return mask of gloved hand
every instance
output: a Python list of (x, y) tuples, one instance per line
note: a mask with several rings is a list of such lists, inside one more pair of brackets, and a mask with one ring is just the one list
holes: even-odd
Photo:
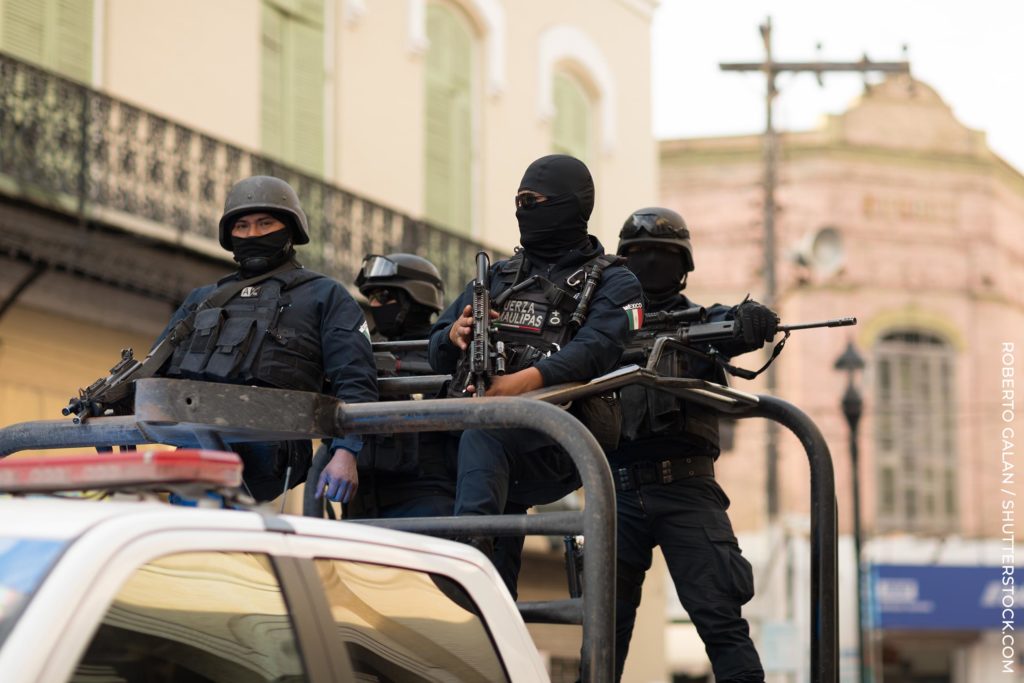
[(746, 300), (737, 306), (735, 313), (735, 318), (739, 323), (741, 334), (744, 342), (753, 348), (760, 348), (764, 343), (772, 340), (778, 330), (779, 319), (776, 313), (767, 307), (753, 300)]
[(315, 495), (318, 499), (325, 496), (330, 500), (336, 502), (348, 503), (354, 495), (358, 487), (358, 473), (355, 454), (343, 448), (338, 448), (322, 472), (318, 480)]

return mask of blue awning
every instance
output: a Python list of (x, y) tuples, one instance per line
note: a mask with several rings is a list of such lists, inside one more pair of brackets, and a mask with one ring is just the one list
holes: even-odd
[(871, 565), (870, 570), (870, 602), (873, 627), (885, 629), (942, 630), (976, 630), (1001, 629), (1004, 597), (1009, 607), (1013, 607), (1013, 584), (1003, 586), (1003, 572), (1002, 567), (894, 565)]

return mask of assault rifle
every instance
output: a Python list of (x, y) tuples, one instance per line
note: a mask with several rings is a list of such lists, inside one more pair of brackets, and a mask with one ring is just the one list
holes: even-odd
[(506, 365), (503, 344), (492, 340), (490, 283), (489, 279), (490, 261), (486, 252), (480, 251), (476, 257), (477, 275), (472, 284), (472, 297), (471, 310), (473, 319), (472, 336), (467, 353), (456, 372), (452, 382), (452, 389), (464, 392), (467, 386), (475, 386), (475, 396), (482, 397), (492, 376), (506, 374)]
[[(723, 354), (714, 347), (717, 343), (734, 341), (743, 337), (740, 320), (708, 322), (706, 308), (695, 306), (690, 308), (652, 313), (645, 316), (644, 326), (630, 338), (623, 356), (623, 362), (646, 364), (648, 369), (655, 370), (666, 347), (675, 348), (692, 355), (712, 361), (730, 374), (745, 379), (753, 379), (763, 372), (781, 352), (791, 333), (797, 330), (817, 328), (851, 326), (856, 324), (856, 318), (850, 317), (789, 325), (779, 325), (776, 331), (784, 333), (784, 337), (776, 344), (768, 361), (757, 372), (731, 365)], [(708, 353), (693, 347), (706, 344), (712, 348)]]
[(71, 398), (68, 405), (62, 409), (62, 414), (66, 416), (74, 414), (73, 422), (78, 425), (91, 417), (112, 413), (117, 405), (129, 397), (132, 387), (132, 382), (139, 377), (143, 363), (134, 358), (133, 350), (130, 348), (121, 350), (121, 359), (110, 370), (109, 375), (98, 379), (87, 387), (79, 390), (79, 396)]

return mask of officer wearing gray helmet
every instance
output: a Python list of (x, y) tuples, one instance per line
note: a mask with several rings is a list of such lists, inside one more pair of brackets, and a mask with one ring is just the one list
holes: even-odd
[[(607, 453), (616, 489), (617, 524), (616, 677), (622, 675), (646, 571), (650, 568), (653, 548), (660, 545), (679, 597), (703, 641), (717, 682), (763, 683), (765, 674), (740, 607), (752, 598), (754, 590), (751, 566), (740, 551), (727, 512), (730, 501), (714, 477), (714, 462), (720, 451), (716, 412), (675, 398), (669, 394), (634, 385), (621, 389), (622, 429), (620, 445)], [(653, 206), (635, 211), (624, 223), (617, 251), (642, 284), (647, 302), (646, 315), (692, 308), (696, 305), (682, 293), (694, 264), (690, 233), (681, 215), (671, 210)], [(709, 321), (739, 319), (742, 336), (714, 346), (726, 358), (760, 348), (775, 335), (778, 319), (773, 310), (749, 300), (732, 307), (717, 304), (707, 309)], [(714, 363), (685, 354), (663, 356), (658, 372), (723, 382), (722, 372)]]
[[(284, 180), (267, 176), (255, 176), (239, 181), (229, 192), (219, 227), (219, 243), (232, 253), (239, 269), (217, 282), (192, 291), (174, 315), (159, 339), (169, 334), (194, 311), (218, 289), (242, 281), (252, 282), (222, 305), (200, 309), (188, 334), (174, 340), (175, 350), (160, 374), (170, 377), (330, 393), (347, 402), (371, 402), (377, 399), (376, 374), (367, 324), (358, 304), (337, 281), (304, 268), (297, 260), (294, 246), (309, 243), (309, 226), (295, 191)], [(271, 500), (304, 480), (313, 452), (309, 441), (244, 444), (235, 447), (244, 463), (243, 478), (245, 486), (256, 500)], [(346, 503), (359, 485), (355, 458), (362, 448), (362, 437), (352, 436), (332, 440), (332, 457), (316, 485), (318, 495)]]

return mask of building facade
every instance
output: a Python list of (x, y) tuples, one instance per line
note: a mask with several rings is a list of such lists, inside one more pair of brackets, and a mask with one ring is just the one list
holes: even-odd
[[(776, 229), (777, 310), (787, 323), (857, 316), (856, 328), (795, 332), (777, 363), (777, 394), (805, 410), (823, 430), (834, 458), (839, 507), (842, 665), (844, 680), (856, 680), (856, 585), (851, 537), (853, 529), (852, 478), (848, 427), (840, 406), (848, 376), (832, 368), (850, 341), (867, 363), (857, 383), (865, 404), (859, 429), (861, 509), (865, 570), (872, 578), (863, 609), (873, 626), (865, 648), (877, 681), (966, 683), (995, 680), (1004, 665), (1000, 646), (1002, 581), (1021, 533), (1013, 523), (1013, 378), (1014, 352), (1024, 340), (1024, 176), (989, 150), (983, 133), (963, 126), (931, 87), (907, 77), (894, 77), (871, 87), (846, 113), (829, 117), (818, 130), (780, 135)], [(733, 500), (731, 516), (754, 563), (761, 594), (749, 607), (767, 663), (779, 680), (805, 680), (807, 648), (809, 472), (805, 452), (789, 433), (780, 436), (780, 514), (776, 524), (767, 524), (765, 426), (742, 420), (736, 431), (735, 448), (720, 459), (720, 479)], [(688, 290), (696, 301), (732, 303), (763, 294), (762, 149), (759, 135), (742, 137), (664, 141), (661, 146), (661, 201), (686, 216), (693, 236), (696, 265)], [(733, 381), (740, 390), (764, 391), (760, 381)], [(957, 609), (952, 602), (959, 592), (971, 609)]]

